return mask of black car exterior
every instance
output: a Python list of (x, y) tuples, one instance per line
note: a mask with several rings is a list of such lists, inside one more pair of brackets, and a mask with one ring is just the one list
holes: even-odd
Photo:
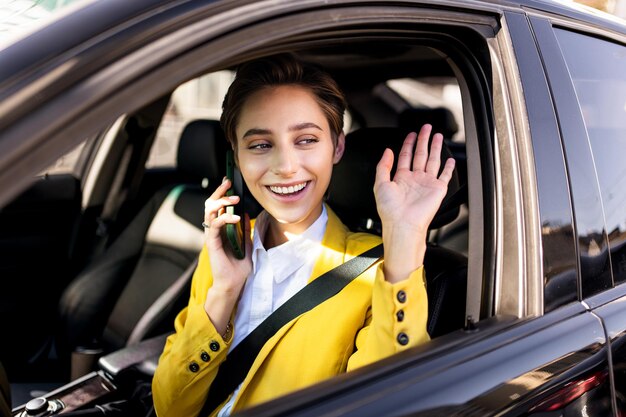
[[(40, 343), (33, 326), (53, 311), (68, 278), (51, 282), (42, 271), (71, 275), (79, 261), (68, 256), (76, 242), (75, 227), (83, 214), (80, 177), (49, 178), (33, 183), (32, 177), (85, 138), (98, 133), (123, 113), (129, 113), (172, 92), (177, 85), (210, 70), (227, 68), (254, 57), (284, 50), (327, 51), (315, 56), (348, 83), (348, 75), (370, 71), (356, 81), (402, 71), (410, 60), (361, 52), (360, 58), (350, 62), (350, 50), (367, 50), (363, 45), (389, 45), (434, 50), (448, 62), (462, 89), (470, 212), (465, 316), (471, 317), (465, 328), (434, 338), (432, 342), (359, 370), (242, 412), (242, 416), (437, 416), (531, 415), (544, 416), (618, 416), (626, 414), (626, 175), (620, 157), (626, 150), (626, 24), (550, 2), (466, 1), (181, 1), (138, 0), (133, 2), (103, 0), (90, 3), (0, 51), (0, 204), (0, 247), (2, 251), (2, 357), (12, 381), (10, 361), (25, 361), (18, 352)], [(386, 68), (376, 66), (377, 59), (386, 60)]]

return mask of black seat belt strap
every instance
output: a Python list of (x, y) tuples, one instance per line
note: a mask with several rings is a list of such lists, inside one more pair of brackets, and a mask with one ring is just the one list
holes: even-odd
[(225, 360), (220, 366), (217, 374), (210, 388), (204, 405), (198, 417), (207, 417), (242, 383), (261, 349), (265, 344), (279, 329), (292, 320), (340, 292), (344, 287), (369, 268), (383, 256), (383, 246), (380, 244), (320, 276), (307, 285), (271, 314), (258, 326), (239, 344), (230, 352)]

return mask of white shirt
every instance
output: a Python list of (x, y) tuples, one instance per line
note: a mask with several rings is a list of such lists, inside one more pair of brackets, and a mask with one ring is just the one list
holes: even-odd
[[(323, 204), (321, 216), (303, 233), (276, 247), (266, 250), (262, 244), (269, 222), (269, 216), (267, 212), (263, 211), (256, 220), (252, 252), (252, 271), (245, 284), (236, 311), (234, 325), (235, 330), (229, 353), (237, 345), (274, 311), (306, 285), (309, 279), (321, 249), (321, 242), (325, 233), (328, 217), (326, 209)], [(234, 392), (230, 399), (218, 413), (218, 417), (226, 417), (230, 415), (236, 397), (241, 387), (241, 384)]]

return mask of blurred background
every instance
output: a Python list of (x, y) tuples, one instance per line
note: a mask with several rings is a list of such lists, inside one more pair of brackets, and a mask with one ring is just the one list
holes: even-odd
[(575, 2), (582, 4), (616, 15), (626, 20), (626, 0), (578, 0)]

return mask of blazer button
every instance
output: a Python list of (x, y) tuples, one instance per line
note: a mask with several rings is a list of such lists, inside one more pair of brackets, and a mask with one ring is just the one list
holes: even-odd
[(191, 362), (189, 365), (189, 370), (194, 373), (199, 371), (200, 367), (199, 366), (196, 362)]
[(216, 341), (214, 340), (210, 342), (209, 346), (211, 350), (211, 351), (216, 352), (220, 349), (220, 344)]
[(398, 334), (397, 339), (398, 343), (404, 346), (405, 344), (406, 346), (409, 342), (409, 338), (407, 334), (406, 336), (406, 333), (402, 332)]
[(208, 362), (210, 359), (210, 357), (208, 353), (204, 351), (202, 351), (200, 357), (203, 360), (201, 361)]
[(406, 301), (407, 295), (406, 297), (406, 292), (403, 290), (399, 290), (397, 294), (397, 299), (400, 303), (404, 303)]
[(404, 319), (404, 312), (403, 310), (399, 310), (396, 314), (397, 320), (398, 322), (402, 322)]

